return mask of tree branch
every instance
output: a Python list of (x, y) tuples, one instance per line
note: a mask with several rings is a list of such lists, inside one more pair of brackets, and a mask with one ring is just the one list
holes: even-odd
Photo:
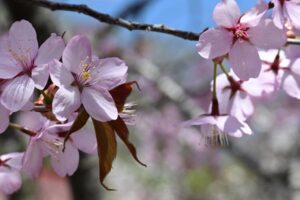
[(156, 32), (168, 34), (188, 40), (194, 40), (194, 41), (198, 40), (200, 33), (196, 33), (178, 30), (171, 28), (165, 26), (161, 24), (146, 24), (129, 21), (122, 18), (114, 17), (104, 13), (98, 12), (92, 9), (85, 5), (81, 4), (77, 5), (73, 4), (61, 3), (53, 2), (45, 0), (14, 0), (20, 2), (27, 3), (38, 6), (46, 8), (53, 10), (60, 10), (76, 12), (81, 13), (94, 18), (101, 22), (118, 26), (125, 28), (131, 31), (134, 30), (140, 30), (152, 32)]
[[(113, 17), (107, 14), (96, 11), (83, 4), (72, 4), (53, 2), (46, 0), (13, 0), (18, 1), (23, 3), (27, 3), (38, 6), (53, 10), (53, 11), (58, 10), (70, 11), (75, 12), (81, 13), (96, 19), (101, 22), (122, 27), (127, 29), (131, 31), (135, 30), (139, 30), (151, 32), (157, 32), (171, 35), (188, 40), (197, 41), (202, 33), (208, 29), (206, 27), (201, 33), (197, 33), (179, 30), (174, 29), (166, 26), (162, 24), (145, 24), (126, 20), (122, 18), (117, 17)], [(300, 41), (293, 39), (288, 39), (286, 44), (293, 44), (300, 45)]]

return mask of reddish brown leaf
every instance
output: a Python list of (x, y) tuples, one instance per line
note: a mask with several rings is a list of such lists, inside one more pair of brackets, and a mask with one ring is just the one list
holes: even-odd
[(132, 86), (133, 84), (137, 84), (137, 82), (133, 81), (131, 82), (129, 82), (122, 84), (111, 90), (110, 89), (110, 94), (111, 94), (114, 100), (118, 110), (120, 113), (123, 109), (124, 105), (127, 98), (130, 94), (132, 91)]
[(146, 167), (146, 165), (139, 160), (137, 156), (137, 153), (135, 147), (129, 140), (129, 131), (125, 123), (120, 116), (119, 116), (117, 120), (110, 121), (109, 123), (111, 126), (116, 132), (121, 139), (125, 144), (133, 157), (137, 162)]
[(95, 129), (97, 140), (98, 147), (99, 167), (100, 182), (103, 187), (108, 190), (114, 190), (107, 187), (103, 182), (105, 178), (108, 174), (112, 168), (112, 164), (116, 156), (117, 151), (117, 147), (116, 138), (114, 131), (111, 127), (107, 122), (100, 122), (93, 119), (93, 124)]
[(71, 134), (79, 130), (85, 125), (89, 118), (89, 115), (83, 107), (81, 107), (79, 111), (79, 113), (77, 117), (72, 125), (70, 129), (65, 137), (64, 142), (64, 146), (63, 150), (65, 147), (65, 145), (69, 138)]

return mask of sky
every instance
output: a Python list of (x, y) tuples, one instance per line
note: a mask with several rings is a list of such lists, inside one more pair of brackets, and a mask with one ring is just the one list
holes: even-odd
[[(143, 23), (148, 23), (163, 24), (173, 28), (180, 29), (188, 31), (199, 32), (205, 28), (214, 26), (214, 23), (212, 19), (212, 13), (214, 6), (221, 0), (152, 0), (153, 2), (144, 10), (143, 14), (138, 17), (134, 19), (129, 19)], [(137, 1), (138, 0), (55, 0), (67, 3), (78, 4), (85, 4), (94, 9), (101, 12), (109, 14), (114, 16), (127, 6)], [(70, 19), (75, 20), (82, 20), (86, 23), (98, 23), (97, 21), (90, 18), (77, 13), (61, 12), (60, 14)], [(237, 0), (238, 3), (242, 11), (243, 12), (247, 10), (253, 6), (256, 2), (256, 0)]]

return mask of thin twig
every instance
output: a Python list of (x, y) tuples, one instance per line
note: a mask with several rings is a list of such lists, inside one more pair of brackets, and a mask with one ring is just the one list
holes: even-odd
[[(75, 12), (81, 13), (94, 18), (101, 22), (118, 26), (125, 28), (131, 31), (135, 30), (139, 30), (151, 32), (157, 32), (171, 35), (188, 40), (194, 41), (198, 40), (200, 35), (209, 28), (205, 28), (201, 33), (197, 33), (180, 30), (177, 30), (173, 28), (168, 27), (162, 24), (146, 24), (135, 22), (129, 21), (119, 17), (113, 17), (107, 14), (96, 11), (83, 4), (72, 4), (53, 2), (45, 0), (15, 0), (23, 3), (27, 3), (38, 6), (53, 10), (53, 11), (58, 10), (70, 11)], [(288, 39), (286, 44), (300, 45), (300, 41), (293, 39)]]
[(152, 32), (156, 32), (168, 34), (188, 40), (197, 41), (201, 33), (196, 33), (179, 30), (174, 29), (161, 24), (146, 24), (135, 22), (129, 21), (122, 18), (114, 17), (104, 13), (98, 12), (94, 10), (83, 4), (77, 4), (79, 5), (73, 4), (61, 3), (53, 2), (45, 0), (14, 0), (17, 1), (27, 3), (38, 6), (46, 8), (53, 10), (60, 10), (76, 12), (81, 13), (94, 18), (101, 22), (118, 26), (125, 28), (131, 31), (134, 30), (140, 30)]

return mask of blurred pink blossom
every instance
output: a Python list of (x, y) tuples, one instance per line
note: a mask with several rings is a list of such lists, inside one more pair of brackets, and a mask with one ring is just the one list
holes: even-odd
[(299, 22), (300, 16), (300, 1), (298, 0), (272, 0), (273, 4), (274, 2), (273, 15), (273, 19), (274, 23), (278, 28), (283, 29), (284, 27), (284, 25), (287, 21), (291, 23), (295, 28), (300, 29), (300, 20)]
[[(25, 153), (23, 161), (23, 171), (33, 178), (37, 178), (39, 175), (42, 167), (43, 157), (50, 155), (51, 161), (52, 166), (56, 173), (60, 176), (72, 175), (76, 170), (78, 166), (79, 162), (79, 154), (78, 149), (84, 152), (93, 154), (96, 153), (97, 146), (96, 143), (96, 138), (94, 132), (86, 128), (83, 128), (73, 133), (70, 138), (66, 143), (65, 149), (63, 152), (63, 146), (64, 138), (73, 123), (72, 119), (67, 124), (56, 124), (53, 122), (48, 120), (38, 113), (32, 112), (26, 112), (20, 120), (20, 124), (24, 124), (24, 128), (25, 127), (31, 130), (37, 134), (30, 138), (29, 144)], [(32, 120), (34, 119), (34, 122), (28, 123), (26, 119), (22, 120), (22, 118), (28, 118)]]
[(22, 166), (22, 160), (24, 153), (8, 153), (10, 154), (5, 154), (0, 156), (0, 192), (4, 193), (5, 194), (11, 194), (15, 192), (19, 189), (20, 189), (22, 182), (20, 172), (20, 170)]

